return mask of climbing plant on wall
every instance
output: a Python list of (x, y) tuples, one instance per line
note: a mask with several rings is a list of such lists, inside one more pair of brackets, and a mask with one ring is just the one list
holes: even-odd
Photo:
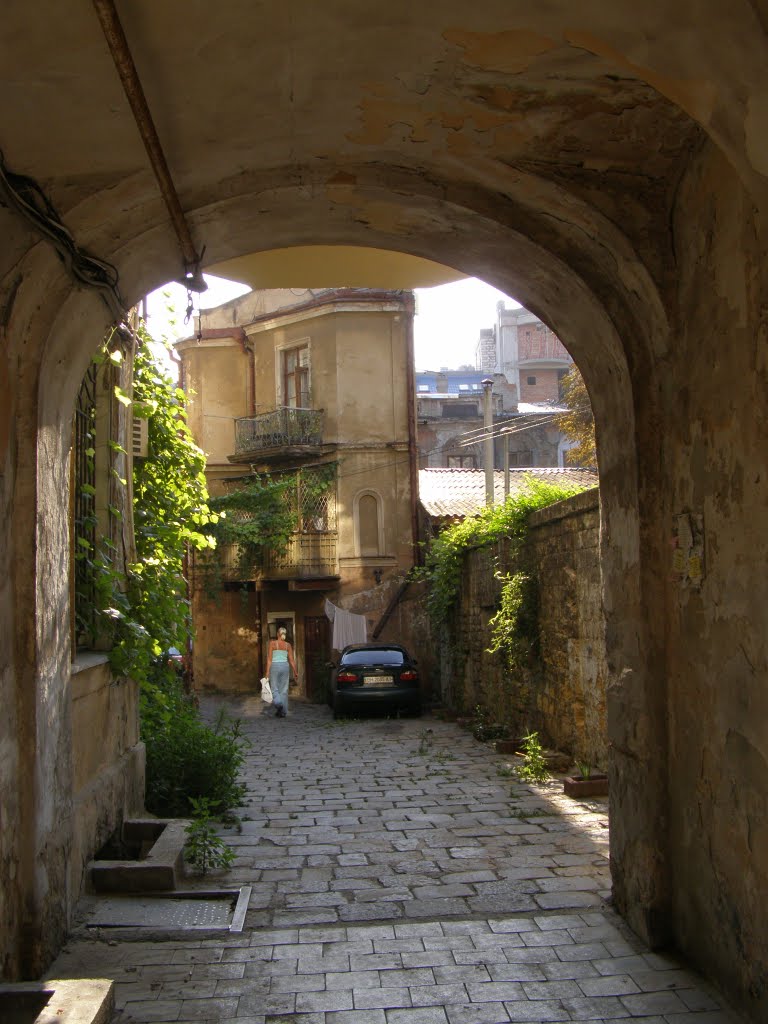
[[(577, 485), (566, 486), (544, 482), (532, 476), (526, 478), (525, 488), (508, 498), (504, 503), (486, 507), (478, 514), (443, 530), (430, 544), (426, 554), (424, 567), (417, 571), (417, 576), (428, 583), (427, 606), (432, 624), (438, 630), (448, 623), (459, 597), (464, 554), (472, 548), (487, 546), (505, 537), (520, 547), (525, 538), (530, 515), (538, 509), (569, 497), (583, 489)], [(513, 591), (519, 586), (515, 583), (510, 591), (508, 606), (511, 610), (517, 601), (519, 609), (527, 606)]]
[[(134, 356), (132, 396), (115, 386), (115, 397), (126, 407), (132, 407), (134, 418), (147, 419), (148, 449), (146, 457), (133, 460), (133, 485), (135, 558), (130, 557), (130, 545), (125, 538), (122, 551), (111, 537), (104, 536), (78, 552), (94, 581), (93, 596), (96, 631), (102, 637), (114, 672), (147, 684), (158, 656), (172, 645), (184, 650), (192, 626), (183, 565), (189, 544), (201, 550), (215, 543), (208, 531), (218, 516), (208, 508), (203, 453), (195, 444), (187, 425), (183, 393), (153, 358), (146, 329), (140, 325), (137, 334), (138, 345)], [(123, 358), (122, 345), (111, 336), (94, 359), (118, 364)], [(127, 454), (115, 440), (109, 442), (113, 453)], [(113, 520), (120, 518), (120, 510), (110, 504), (109, 513)], [(127, 479), (118, 482), (127, 487)]]
[(184, 650), (192, 627), (184, 568), (188, 547), (204, 550), (215, 544), (211, 532), (219, 517), (209, 506), (204, 470), (206, 456), (195, 443), (186, 421), (185, 396), (153, 357), (146, 330), (142, 325), (139, 329), (139, 344), (134, 358), (133, 418), (146, 418), (148, 423), (148, 452), (146, 458), (134, 460), (133, 477), (136, 560), (127, 566), (127, 594), (133, 618), (139, 629), (130, 629), (113, 650), (113, 661), (122, 657), (135, 668), (137, 657), (144, 663), (172, 645)]
[(216, 544), (197, 559), (197, 572), (211, 597), (216, 593), (223, 577), (226, 559), (234, 551), (237, 571), (241, 579), (249, 579), (267, 551), (281, 552), (296, 532), (323, 532), (336, 526), (329, 513), (329, 497), (335, 492), (336, 463), (330, 463), (272, 476), (265, 474), (256, 474), (230, 487), (226, 494), (209, 498), (210, 511), (218, 516), (218, 520), (209, 527)]

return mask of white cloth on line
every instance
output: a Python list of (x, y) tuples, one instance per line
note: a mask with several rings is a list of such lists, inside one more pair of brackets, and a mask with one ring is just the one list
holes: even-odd
[(352, 613), (333, 604), (325, 599), (325, 615), (333, 623), (332, 642), (332, 648), (339, 651), (349, 644), (367, 642), (367, 621), (364, 615)]

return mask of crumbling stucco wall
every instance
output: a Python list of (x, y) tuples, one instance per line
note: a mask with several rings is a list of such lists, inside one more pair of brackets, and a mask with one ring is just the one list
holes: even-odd
[(76, 895), (87, 885), (86, 867), (94, 855), (126, 818), (141, 812), (144, 804), (144, 745), (139, 740), (138, 684), (129, 678), (114, 678), (104, 654), (93, 653), (79, 656), (73, 665), (71, 678), (72, 802), (71, 847), (68, 865), (68, 891)]
[[(443, 650), (442, 681), (445, 701), (470, 715), (479, 703), (493, 721), (508, 726), (515, 737), (533, 728), (549, 745), (602, 768), (607, 767), (606, 702), (607, 674), (599, 560), (599, 497), (596, 488), (532, 514), (525, 549), (516, 556), (507, 542), (468, 552), (464, 559), (460, 601)], [(495, 573), (508, 574), (523, 570), (531, 573), (538, 580), (539, 602), (540, 655), (532, 672), (511, 672), (500, 653), (490, 654), (491, 632), (489, 621), (497, 609), (501, 584)]]

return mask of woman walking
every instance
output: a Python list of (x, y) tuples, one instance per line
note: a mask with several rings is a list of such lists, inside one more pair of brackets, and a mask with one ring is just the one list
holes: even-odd
[(288, 693), (290, 672), (296, 679), (298, 675), (292, 647), (287, 640), (287, 628), (280, 626), (277, 632), (277, 639), (269, 642), (266, 670), (273, 696), (276, 717), (286, 717), (288, 706)]

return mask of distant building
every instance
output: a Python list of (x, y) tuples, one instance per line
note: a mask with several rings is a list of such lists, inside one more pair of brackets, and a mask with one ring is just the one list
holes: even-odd
[(482, 330), (476, 349), (476, 369), (482, 373), (503, 373), (511, 385), (516, 387), (519, 401), (523, 403), (557, 405), (562, 399), (561, 381), (573, 364), (573, 359), (556, 334), (532, 313), (522, 307), (507, 310), (504, 301), (497, 303), (497, 320), (494, 328)]
[(416, 372), (417, 430), (420, 468), (484, 469), (483, 424), (483, 379), (493, 379), (492, 400), (494, 436), (494, 467), (500, 469), (504, 467), (506, 446), (510, 467), (564, 467), (565, 453), (571, 445), (555, 424), (555, 416), (566, 409), (561, 403), (561, 381), (574, 362), (555, 334), (530, 312), (522, 308), (506, 309), (501, 301), (497, 306), (497, 321), (494, 327), (481, 330), (476, 349), (476, 369), (421, 371)]

